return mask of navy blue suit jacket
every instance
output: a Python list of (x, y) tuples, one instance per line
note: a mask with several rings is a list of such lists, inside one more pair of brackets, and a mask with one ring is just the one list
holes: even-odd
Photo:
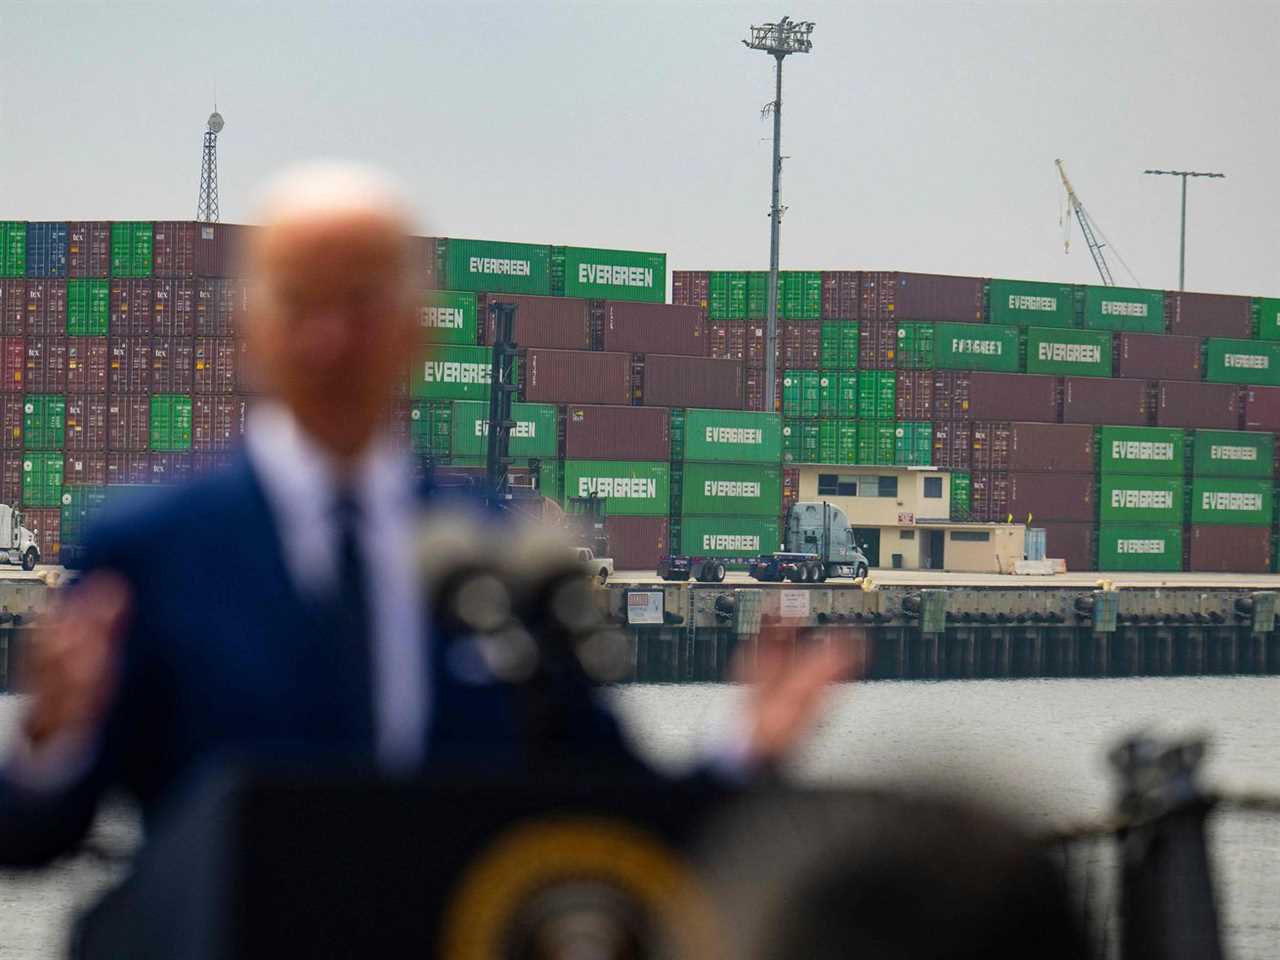
[[(230, 469), (140, 503), (107, 521), (87, 547), (86, 569), (111, 569), (124, 575), (134, 590), (133, 619), (124, 644), (118, 692), (88, 763), (62, 790), (35, 793), (0, 775), (0, 863), (37, 863), (70, 849), (83, 837), (102, 791), (119, 786), (138, 798), (147, 818), (198, 764), (223, 756), (305, 763), (372, 757), (372, 744), (355, 741), (342, 718), (372, 705), (344, 702), (355, 688), (327, 662), (323, 652), (332, 635), (326, 617), (294, 589), (265, 496), (246, 456), (241, 455)], [(504, 774), (518, 769), (524, 758), (520, 697), (509, 687), (464, 680), (449, 664), (450, 637), (434, 636), (430, 642), (430, 712), (425, 762), (430, 773)], [(564, 745), (567, 761), (581, 751), (636, 766), (611, 715), (596, 705), (589, 688), (583, 683), (563, 692), (572, 719)]]

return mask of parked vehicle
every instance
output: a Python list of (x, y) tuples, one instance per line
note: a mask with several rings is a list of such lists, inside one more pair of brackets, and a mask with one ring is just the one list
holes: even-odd
[(40, 560), (40, 553), (35, 533), (23, 526), (21, 512), (17, 509), (0, 503), (0, 559), (9, 564), (21, 565), (24, 570), (32, 570)]

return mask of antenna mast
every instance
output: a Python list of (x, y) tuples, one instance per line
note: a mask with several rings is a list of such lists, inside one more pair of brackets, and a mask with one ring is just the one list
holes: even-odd
[(214, 112), (209, 116), (203, 138), (201, 173), (196, 221), (216, 224), (220, 220), (218, 191), (216, 138), (225, 125), (222, 115), (216, 110), (216, 102)]

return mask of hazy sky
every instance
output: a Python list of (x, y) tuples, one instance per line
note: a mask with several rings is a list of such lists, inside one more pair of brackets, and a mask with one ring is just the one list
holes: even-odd
[(1178, 180), (1142, 176), (1144, 167), (1222, 170), (1227, 180), (1191, 182), (1189, 205), (1188, 288), (1280, 295), (1280, 87), (1276, 73), (1280, 2), (1115, 3), (1049, 2), (546, 3), (533, 1), (448, 3), (194, 2), (0, 2), (0, 218), (192, 218), (196, 206), (201, 132), (215, 93), (228, 123), (219, 144), (223, 220), (248, 219), (256, 186), (281, 165), (316, 156), (357, 158), (388, 167), (405, 182), (430, 233), (668, 251), (671, 268), (767, 267), (770, 127), (759, 110), (772, 96), (772, 59), (740, 45), (749, 24), (787, 15), (817, 21), (813, 54), (788, 59), (784, 92), (783, 267), (899, 269), (1091, 282), (1096, 274), (1078, 232), (1065, 256), (1059, 219), (1063, 193), (1052, 161), (1061, 155), (1087, 207), (1146, 287), (1176, 286)]

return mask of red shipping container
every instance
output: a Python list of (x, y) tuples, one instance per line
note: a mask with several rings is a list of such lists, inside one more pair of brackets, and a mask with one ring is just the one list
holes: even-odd
[(668, 541), (668, 520), (663, 517), (608, 517), (605, 522), (605, 530), (609, 545), (609, 552), (614, 562), (615, 570), (654, 571), (659, 558), (669, 554)]
[(194, 334), (200, 337), (224, 337), (234, 335), (234, 315), (239, 298), (239, 288), (234, 280), (202, 280), (195, 281), (194, 292)]
[(606, 301), (603, 305), (603, 321), (601, 347), (604, 351), (646, 352), (657, 345), (667, 354), (703, 357), (709, 354), (702, 313), (696, 307), (651, 303)]
[(1150, 389), (1146, 380), (1125, 380), (1090, 377), (1074, 378), (1068, 377), (1063, 379), (1063, 422), (1071, 424), (1134, 426), (1149, 425), (1151, 416), (1149, 406)]
[(897, 276), (896, 272), (862, 271), (859, 276), (859, 313), (855, 319), (871, 321), (884, 321), (893, 319), (893, 306)]
[(1059, 420), (1059, 392), (1057, 379), (1052, 376), (974, 372), (969, 375), (969, 416), (975, 420), (1012, 420), (1053, 423)]
[(521, 350), (520, 371), (522, 398), (528, 402), (617, 404), (626, 405), (632, 403), (632, 355), (627, 353), (590, 352), (540, 349)]
[[(1263, 431), (1280, 432), (1280, 387), (1246, 387), (1244, 391), (1244, 416), (1243, 429), (1253, 431)], [(1280, 451), (1280, 443), (1276, 447)]]
[[(760, 321), (745, 321), (745, 360), (748, 366), (762, 368), (766, 365), (767, 351), (766, 325)], [(781, 371), (782, 367), (780, 364), (776, 367)], [(777, 350), (774, 355), (778, 355)]]
[[(761, 412), (765, 411), (765, 394), (766, 374), (763, 368), (747, 367), (744, 373), (746, 410)], [(774, 412), (780, 412), (783, 388), (783, 372), (780, 368), (775, 371), (775, 395)]]
[(150, 458), (150, 482), (154, 484), (168, 484), (173, 485), (185, 483), (191, 479), (192, 471), (192, 461), (190, 453), (151, 453)]
[(798, 468), (783, 468), (783, 475), (782, 503), (784, 516), (793, 504), (798, 501), (800, 480)]
[(68, 278), (106, 278), (110, 273), (110, 223), (105, 221), (68, 222), (67, 273)]
[(165, 393), (188, 394), (193, 392), (195, 356), (193, 339), (189, 338), (170, 337), (152, 337), (150, 346), (151, 358), (151, 379), (150, 388), (153, 393)]
[(24, 393), (26, 361), (26, 343), (24, 337), (0, 337), (0, 392), (11, 393)]
[(192, 457), (192, 476), (228, 469), (234, 461), (236, 456), (233, 452), (225, 451), (217, 451), (213, 452), (193, 452)]
[(161, 337), (190, 337), (194, 335), (196, 282), (189, 280), (158, 280), (153, 282), (153, 316), (151, 326), (151, 335)]
[(1092, 522), (1097, 516), (1096, 478), (1093, 473), (1079, 474), (1049, 472), (1042, 473), (1010, 475), (1010, 510), (1016, 522), (1028, 523), (1028, 516), (1033, 527), (1038, 519), (1083, 522)]
[[(149, 423), (150, 399), (146, 396), (111, 396), (107, 405), (107, 449), (113, 452), (142, 452), (148, 450), (150, 445)], [(126, 482), (121, 479), (111, 482)], [(131, 482), (148, 482), (144, 480)]]
[(66, 344), (66, 389), (68, 393), (105, 394), (107, 389), (109, 354), (107, 337), (68, 337)]
[(859, 274), (855, 271), (823, 271), (822, 276), (821, 318), (825, 320), (853, 320), (859, 316)]
[(933, 465), (950, 470), (969, 471), (972, 467), (972, 424), (964, 421), (935, 421), (933, 425)]
[(1236, 385), (1228, 384), (1164, 381), (1159, 384), (1157, 408), (1155, 412), (1155, 426), (1238, 430), (1243, 417), (1242, 388)]
[[(258, 386), (248, 342), (236, 337), (235, 341), (237, 357), (236, 366), (236, 393), (244, 395), (255, 395), (261, 392)], [(407, 370), (394, 386), (394, 394), (397, 399), (408, 398), (408, 375)]]
[(642, 393), (644, 405), (651, 406), (744, 409), (743, 367), (736, 361), (650, 354), (644, 360)]
[(781, 328), (783, 351), (783, 366), (785, 370), (808, 369), (816, 369), (820, 366), (821, 354), (821, 321), (782, 321)]
[(1094, 444), (1094, 431), (1091, 426), (1079, 424), (1049, 424), (1016, 422), (1011, 425), (1011, 435), (1009, 449), (1009, 470), (1013, 473), (1060, 472), (1065, 473), (1093, 473), (1096, 469), (1096, 454)]
[(1006, 522), (1009, 516), (1009, 478), (1007, 474), (974, 471), (971, 476), (971, 510), (974, 520), (981, 522)]
[(0, 334), (6, 337), (20, 337), (25, 335), (27, 307), (26, 294), (26, 281), (22, 279), (0, 279)]
[(410, 267), (415, 288), (423, 290), (437, 289), (437, 237), (409, 237), (410, 257)]
[(859, 368), (885, 370), (894, 369), (897, 347), (897, 324), (891, 321), (865, 321), (859, 325)]
[(1054, 522), (1042, 523), (1037, 519), (1032, 527), (1045, 529), (1046, 545), (1046, 557), (1064, 560), (1068, 571), (1091, 571), (1097, 569), (1096, 554), (1096, 529), (1093, 523), (1073, 522)]
[(1245, 339), (1252, 338), (1252, 301), (1250, 297), (1169, 291), (1165, 295), (1166, 327), (1171, 334), (1198, 337), (1219, 337)]
[(22, 450), (24, 445), (23, 440), (25, 401), (22, 396), (11, 395), (0, 397), (0, 447), (6, 450)]
[(150, 335), (154, 304), (154, 290), (153, 281), (149, 279), (131, 279), (113, 278), (110, 285), (109, 332), (112, 337), (141, 337)]
[(69, 451), (104, 451), (107, 447), (107, 399), (101, 395), (73, 394), (66, 397), (65, 436), (65, 449)]
[(157, 278), (171, 278), (188, 279), (195, 277), (195, 250), (197, 235), (202, 224), (180, 221), (155, 221), (153, 225), (153, 276)]
[(238, 362), (238, 344), (233, 338), (197, 338), (194, 343), (192, 391), (197, 394), (218, 395), (232, 395), (236, 393), (238, 381), (236, 369)]
[(1198, 381), (1202, 379), (1202, 340), (1197, 337), (1175, 336), (1157, 334), (1117, 333), (1114, 338), (1113, 360), (1115, 377), (1156, 380), (1189, 380)]
[(493, 344), (495, 336), (495, 319), (488, 310), (488, 304), (493, 302), (514, 303), (517, 307), (514, 324), (514, 340), (520, 347), (587, 350), (592, 348), (591, 334), (590, 300), (574, 298), (522, 296), (503, 294), (477, 296), (478, 321), (484, 333), (484, 343)]
[(13, 506), (20, 505), (22, 497), (22, 483), (24, 455), (22, 451), (5, 452), (0, 460), (0, 503)]
[(1007, 473), (1009, 468), (1010, 452), (1012, 437), (1011, 423), (1001, 421), (980, 421), (973, 423), (970, 435), (972, 439), (972, 449), (971, 462), (973, 471)]
[(745, 359), (746, 325), (743, 321), (725, 321), (709, 324), (708, 340), (709, 356), (721, 359), (732, 359), (741, 361)]
[(894, 280), (891, 316), (898, 321), (984, 322), (985, 317), (984, 292), (986, 282), (980, 278), (912, 273), (897, 273)]
[(708, 308), (709, 292), (709, 273), (705, 271), (673, 271), (672, 288), (672, 303), (693, 306), (705, 312)]
[(67, 311), (66, 280), (28, 279), (26, 283), (26, 311), (25, 330), (28, 336), (62, 336), (66, 334)]
[(672, 453), (669, 425), (670, 415), (668, 409), (654, 407), (585, 405), (570, 405), (564, 410), (564, 458), (591, 460), (670, 460)]
[(1268, 573), (1271, 569), (1272, 540), (1269, 526), (1247, 527), (1216, 525), (1195, 525), (1190, 527), (1187, 536), (1187, 570), (1198, 572)]
[(26, 355), (23, 379), (24, 391), (30, 393), (65, 393), (67, 388), (68, 358), (68, 337), (63, 336), (29, 337), (25, 339)]
[(60, 544), (61, 507), (27, 507), (22, 510), (22, 525), (31, 530), (36, 540), (42, 564), (57, 564), (59, 559)]
[[(243, 399), (200, 396), (195, 396), (193, 402), (192, 448), (199, 451), (221, 451), (234, 449), (239, 443), (243, 434), (246, 404)], [(403, 425), (404, 441), (400, 448), (409, 450), (408, 433), (409, 420), (406, 408), (398, 422)]]
[(933, 419), (934, 399), (934, 375), (932, 371), (898, 371), (896, 378), (895, 416), (897, 420), (926, 421)]
[(960, 420), (969, 418), (970, 398), (970, 374), (966, 372), (933, 371), (933, 385), (932, 390), (934, 403), (933, 420)]
[(107, 484), (146, 484), (151, 482), (150, 455), (144, 452), (130, 452), (128, 453), (108, 453), (106, 459)]
[(108, 483), (107, 464), (108, 453), (100, 451), (78, 452), (68, 451), (64, 463), (64, 486), (99, 486)]
[(108, 393), (112, 395), (142, 395), (150, 392), (151, 375), (151, 337), (118, 337), (112, 336), (108, 344)]
[(199, 223), (195, 240), (195, 275), (201, 277), (235, 277), (243, 274), (245, 253), (255, 227), (222, 223), (217, 224)]

